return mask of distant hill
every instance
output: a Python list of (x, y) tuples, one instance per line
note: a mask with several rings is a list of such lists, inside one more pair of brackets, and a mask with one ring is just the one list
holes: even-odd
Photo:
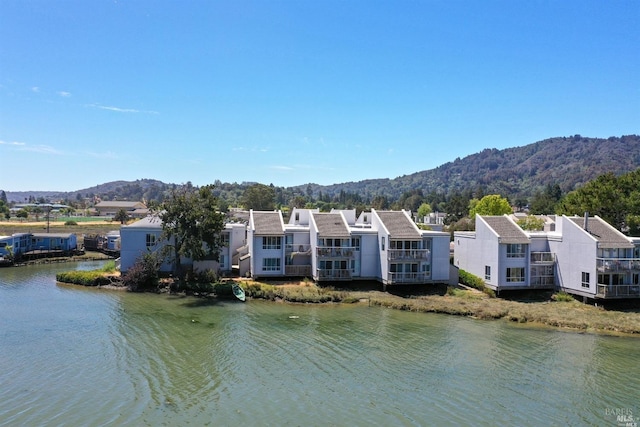
[(571, 191), (602, 174), (609, 172), (619, 175), (640, 168), (640, 135), (631, 135), (604, 139), (583, 137), (577, 135), (570, 137), (560, 137), (548, 139), (524, 146), (505, 149), (485, 149), (480, 152), (442, 165), (437, 168), (391, 179), (376, 179), (322, 186), (309, 183), (293, 188), (304, 192), (309, 184), (314, 194), (320, 192), (333, 196), (342, 191), (359, 194), (366, 200), (381, 194), (393, 201), (405, 192), (420, 189), (426, 194), (433, 192), (447, 194), (468, 189), (473, 190), (481, 186), (485, 193), (496, 193), (511, 197), (529, 197), (549, 184), (558, 184), (563, 192)]
[[(326, 186), (310, 183), (284, 189), (282, 202), (296, 194), (306, 194), (309, 187), (316, 198), (320, 192), (333, 198), (343, 192), (357, 194), (367, 201), (378, 195), (387, 197), (391, 201), (397, 200), (404, 193), (419, 189), (426, 195), (433, 192), (447, 195), (457, 191), (472, 190), (482, 187), (484, 193), (496, 193), (512, 198), (529, 198), (548, 185), (558, 184), (564, 193), (571, 191), (607, 172), (620, 175), (640, 168), (640, 135), (604, 138), (589, 138), (575, 135), (570, 137), (556, 137), (523, 146), (500, 150), (487, 148), (478, 153), (446, 163), (436, 168), (391, 179), (372, 179), (355, 182), (338, 183)], [(31, 196), (36, 198), (43, 197), (48, 200), (71, 200), (98, 195), (104, 200), (156, 200), (168, 189), (174, 185), (151, 179), (141, 179), (134, 181), (115, 181), (68, 193), (50, 192), (13, 192), (5, 190), (9, 201), (25, 201)], [(236, 202), (250, 183), (232, 184), (216, 181), (216, 195), (230, 202)]]

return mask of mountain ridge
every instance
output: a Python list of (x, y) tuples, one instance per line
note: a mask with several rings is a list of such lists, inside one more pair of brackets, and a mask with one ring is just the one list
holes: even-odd
[[(578, 135), (550, 138), (522, 146), (503, 149), (486, 148), (478, 152), (443, 164), (435, 168), (393, 178), (368, 179), (325, 185), (310, 183), (287, 187), (279, 187), (293, 194), (327, 195), (333, 197), (343, 192), (358, 194), (366, 201), (378, 196), (397, 199), (401, 194), (419, 189), (426, 193), (437, 193), (448, 194), (481, 187), (485, 193), (496, 193), (509, 197), (531, 197), (546, 186), (558, 184), (563, 192), (569, 192), (602, 174), (609, 172), (619, 175), (637, 169), (640, 165), (640, 136), (634, 134), (605, 138), (591, 138)], [(152, 200), (168, 188), (180, 184), (167, 183), (152, 179), (139, 179), (135, 181), (114, 181), (70, 192), (41, 191), (16, 192), (6, 191), (8, 201), (23, 201), (31, 196), (36, 197), (67, 199), (91, 194), (126, 199), (128, 195)], [(223, 183), (216, 179), (216, 186), (234, 194), (233, 198), (252, 183)]]

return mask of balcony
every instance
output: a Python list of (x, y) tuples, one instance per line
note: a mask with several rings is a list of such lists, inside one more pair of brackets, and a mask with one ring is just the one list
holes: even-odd
[(389, 249), (387, 256), (388, 260), (428, 260), (430, 256), (430, 250), (426, 249)]
[(311, 265), (285, 265), (285, 275), (295, 277), (311, 277)]
[(327, 280), (331, 281), (338, 280), (351, 280), (352, 276), (351, 270), (347, 269), (317, 269), (318, 276), (318, 280)]
[(286, 244), (285, 247), (285, 252), (288, 254), (295, 253), (301, 255), (311, 255), (311, 248), (310, 244)]
[(354, 253), (354, 247), (349, 247), (345, 246), (341, 247), (323, 247), (317, 247), (317, 256), (320, 258), (349, 258), (353, 257)]
[(533, 288), (545, 288), (554, 287), (555, 283), (555, 277), (553, 276), (532, 276), (530, 280), (530, 287)]
[(531, 252), (530, 257), (530, 262), (533, 264), (551, 264), (555, 263), (556, 259), (555, 253), (549, 252)]
[(613, 272), (617, 272), (640, 271), (640, 259), (634, 258), (596, 258), (597, 271), (603, 273)]
[(596, 297), (605, 298), (640, 298), (640, 285), (637, 284), (633, 285), (629, 284), (617, 285), (613, 285), (597, 284), (597, 290)]
[(388, 275), (388, 284), (404, 284), (423, 283), (430, 279), (430, 274), (423, 272), (405, 272), (401, 273), (397, 272), (393, 273), (389, 272)]

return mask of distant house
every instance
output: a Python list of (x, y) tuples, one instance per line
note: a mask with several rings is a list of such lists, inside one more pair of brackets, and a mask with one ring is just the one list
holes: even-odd
[(545, 217), (545, 231), (524, 231), (516, 223), (513, 216), (484, 216), (476, 215), (476, 232), (454, 232), (454, 262), (456, 266), (484, 279), (487, 286), (497, 291), (531, 289), (560, 289), (579, 296), (596, 299), (627, 298), (640, 298), (640, 239), (628, 238), (599, 217), (559, 217), (551, 216)]
[(94, 208), (98, 216), (105, 216), (112, 217), (116, 215), (120, 210), (124, 210), (129, 216), (136, 218), (142, 218), (148, 215), (149, 212), (145, 204), (141, 202), (123, 201), (102, 201), (95, 205)]
[(12, 255), (16, 258), (26, 257), (38, 255), (57, 254), (69, 254), (77, 249), (77, 236), (73, 233), (16, 233), (10, 236), (0, 236), (0, 256), (4, 258)]

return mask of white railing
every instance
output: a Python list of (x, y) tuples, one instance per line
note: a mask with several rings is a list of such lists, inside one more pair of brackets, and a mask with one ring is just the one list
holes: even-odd
[(388, 260), (428, 260), (430, 255), (430, 250), (426, 249), (388, 249)]
[(530, 256), (530, 261), (533, 263), (554, 263), (556, 259), (555, 253), (549, 252), (532, 252)]
[(636, 270), (640, 271), (640, 259), (634, 258), (597, 258), (596, 260), (597, 270), (600, 272), (615, 272)]
[(286, 253), (296, 252), (301, 253), (305, 253), (311, 250), (311, 244), (287, 244), (286, 243), (285, 248)]
[(423, 272), (405, 272), (401, 273), (395, 272), (397, 273), (388, 273), (388, 279), (389, 283), (394, 283), (398, 284), (403, 283), (421, 283), (426, 281), (430, 279), (430, 274)]
[(286, 265), (285, 268), (285, 275), (289, 276), (304, 277), (311, 277), (311, 265)]
[(636, 285), (625, 284), (627, 285), (615, 285), (597, 284), (597, 295), (601, 297), (640, 297), (640, 285), (634, 284)]
[(319, 280), (350, 280), (352, 276), (351, 270), (347, 269), (317, 269)]
[(329, 257), (333, 258), (340, 257), (353, 257), (354, 247), (349, 247), (346, 246), (342, 247), (318, 247), (316, 252), (318, 257)]

